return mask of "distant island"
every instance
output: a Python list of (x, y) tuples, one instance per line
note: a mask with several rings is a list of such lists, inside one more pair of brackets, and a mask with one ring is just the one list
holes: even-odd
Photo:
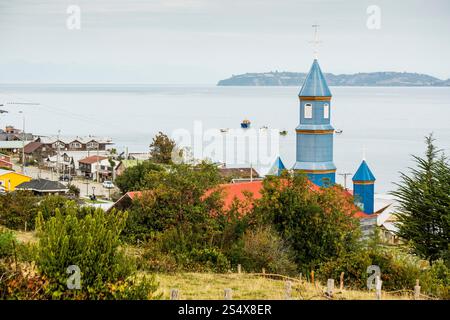
[[(450, 86), (450, 79), (442, 80), (432, 76), (424, 74), (403, 72), (369, 72), (371, 73), (340, 74), (324, 73), (329, 86)], [(276, 72), (256, 73), (250, 73), (235, 75), (227, 79), (221, 80), (216, 84), (219, 86), (298, 86), (302, 84), (307, 74), (295, 72)]]

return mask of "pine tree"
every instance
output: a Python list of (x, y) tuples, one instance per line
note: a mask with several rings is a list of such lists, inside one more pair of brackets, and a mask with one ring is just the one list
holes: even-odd
[(444, 153), (436, 148), (432, 134), (425, 138), (427, 147), (424, 158), (413, 156), (417, 168), (411, 168), (410, 176), (401, 172), (401, 182), (397, 184), (398, 189), (390, 194), (395, 196), (400, 204), (397, 215), (399, 224), (398, 235), (410, 243), (415, 254), (432, 262), (440, 258), (445, 259), (449, 257), (450, 229), (450, 167)]

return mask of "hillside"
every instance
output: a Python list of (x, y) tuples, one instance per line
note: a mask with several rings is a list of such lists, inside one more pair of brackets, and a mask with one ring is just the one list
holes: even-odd
[[(330, 73), (324, 73), (329, 86), (450, 86), (450, 79), (446, 80), (442, 80), (435, 77), (424, 74), (401, 72), (374, 72), (370, 73), (342, 74), (337, 75)], [(227, 79), (220, 80), (217, 85), (220, 86), (298, 86), (302, 84), (306, 76), (306, 73), (286, 72), (276, 72), (258, 73), (250, 73), (235, 75)]]

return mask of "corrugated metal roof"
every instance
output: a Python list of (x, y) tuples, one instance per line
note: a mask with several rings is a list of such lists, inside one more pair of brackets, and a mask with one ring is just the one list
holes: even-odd
[(372, 173), (370, 169), (365, 160), (363, 160), (357, 171), (353, 177), (352, 180), (355, 181), (375, 181), (376, 179), (374, 175)]
[(317, 59), (315, 59), (308, 74), (304, 82), (299, 94), (300, 97), (330, 97), (332, 96), (327, 84), (327, 83), (318, 63)]
[[(21, 141), (0, 141), (0, 149), (22, 149), (23, 145), (23, 142)], [(25, 141), (25, 146), (29, 143), (31, 142), (29, 141)]]

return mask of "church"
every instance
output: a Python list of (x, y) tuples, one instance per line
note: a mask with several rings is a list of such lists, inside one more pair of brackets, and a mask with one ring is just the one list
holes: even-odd
[[(292, 169), (306, 174), (311, 182), (321, 187), (331, 186), (335, 183), (336, 167), (333, 161), (333, 149), (334, 129), (331, 124), (332, 110), (331, 100), (332, 95), (316, 57), (299, 92), (299, 124), (296, 128), (296, 161)], [(364, 159), (353, 177), (354, 195), (356, 203), (361, 210), (367, 214), (374, 214), (374, 188), (375, 178), (368, 165)]]

